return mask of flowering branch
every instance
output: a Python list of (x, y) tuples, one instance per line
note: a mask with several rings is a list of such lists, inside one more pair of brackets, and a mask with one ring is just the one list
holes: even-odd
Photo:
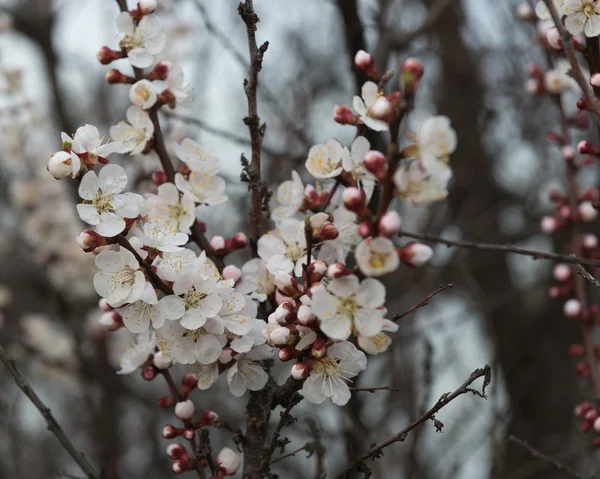
[(16, 366), (15, 361), (7, 355), (0, 345), (0, 360), (8, 370), (13, 377), (18, 387), (30, 400), (40, 412), (46, 421), (48, 428), (56, 437), (64, 448), (79, 466), (89, 479), (101, 479), (102, 475), (95, 470), (82, 453), (78, 451), (52, 414), (50, 409), (43, 403), (31, 386), (20, 373)]
[(443, 284), (439, 286), (439, 287), (418, 303), (412, 306), (405, 311), (401, 313), (395, 314), (391, 321), (397, 321), (402, 318), (410, 314), (416, 310), (427, 305), (430, 299), (439, 293), (445, 290), (453, 287), (452, 283), (447, 284)]
[[(344, 468), (342, 472), (336, 476), (336, 479), (342, 479), (348, 477), (352, 471), (359, 469), (368, 471), (368, 467), (365, 462), (369, 459), (373, 459), (381, 457), (383, 449), (397, 442), (404, 442), (410, 431), (429, 420), (433, 420), (437, 432), (441, 432), (443, 425), (440, 421), (435, 418), (436, 413), (455, 399), (460, 396), (469, 393), (469, 392), (482, 398), (487, 399), (485, 391), (491, 380), (491, 367), (487, 364), (485, 367), (475, 370), (466, 381), (453, 392), (442, 395), (433, 407), (418, 419), (389, 439), (373, 446), (365, 454), (354, 460)], [(471, 388), (470, 385), (476, 380), (482, 376), (484, 380), (481, 391)]]
[(443, 244), (449, 247), (455, 247), (471, 249), (490, 250), (529, 256), (535, 259), (542, 259), (572, 264), (579, 264), (591, 266), (600, 266), (600, 260), (590, 259), (585, 258), (571, 254), (562, 254), (533, 250), (519, 247), (507, 244), (496, 244), (467, 241), (452, 240), (434, 236), (435, 235), (413, 233), (402, 230), (397, 235), (417, 239), (423, 241)]
[(543, 453), (534, 447), (524, 440), (517, 437), (511, 434), (508, 438), (509, 441), (518, 445), (529, 452), (533, 457), (540, 459), (551, 465), (561, 472), (564, 472), (570, 476), (577, 479), (584, 479), (584, 477), (571, 468), (562, 463), (556, 459), (549, 456)]

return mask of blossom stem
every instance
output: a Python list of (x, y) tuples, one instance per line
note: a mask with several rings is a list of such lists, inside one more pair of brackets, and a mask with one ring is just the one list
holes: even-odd
[(0, 345), (0, 360), (8, 370), (13, 377), (16, 384), (40, 412), (46, 421), (48, 429), (52, 432), (59, 441), (63, 447), (75, 461), (88, 479), (101, 479), (102, 475), (95, 470), (82, 453), (78, 451), (52, 414), (50, 409), (44, 404), (36, 393), (17, 368), (14, 360), (5, 353), (4, 349)]
[(437, 295), (439, 293), (445, 290), (453, 287), (452, 283), (447, 284), (443, 284), (439, 286), (439, 287), (418, 303), (412, 306), (405, 311), (401, 313), (395, 314), (391, 321), (397, 321), (402, 318), (410, 314), (416, 310), (427, 305), (430, 299)]

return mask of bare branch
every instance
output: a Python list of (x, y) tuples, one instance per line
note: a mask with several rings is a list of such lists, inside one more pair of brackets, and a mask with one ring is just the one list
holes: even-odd
[[(348, 477), (351, 472), (360, 467), (364, 469), (368, 468), (365, 462), (369, 459), (381, 457), (383, 449), (397, 442), (403, 442), (411, 431), (425, 422), (429, 420), (433, 421), (437, 431), (440, 432), (443, 426), (439, 420), (434, 417), (436, 413), (455, 399), (460, 396), (470, 392), (486, 400), (485, 390), (491, 380), (491, 367), (487, 365), (483, 368), (475, 370), (465, 382), (453, 392), (442, 395), (435, 405), (421, 417), (389, 439), (378, 444), (373, 445), (366, 453), (348, 464), (340, 474), (336, 476), (336, 479), (342, 479)], [(474, 381), (480, 377), (484, 377), (484, 382), (480, 391), (471, 388), (470, 386)]]
[(279, 462), (287, 458), (294, 456), (299, 452), (303, 451), (307, 451), (309, 455), (305, 457), (308, 458), (312, 456), (314, 452), (314, 446), (312, 442), (307, 443), (301, 447), (289, 453), (283, 455), (275, 459), (270, 464), (274, 464)]
[(508, 438), (509, 441), (518, 445), (529, 452), (533, 457), (540, 459), (546, 462), (554, 467), (558, 470), (564, 472), (574, 478), (579, 479), (584, 479), (584, 477), (569, 467), (565, 465), (556, 459), (549, 456), (543, 453), (529, 444), (529, 443), (524, 440), (517, 437), (511, 434)]
[(7, 355), (0, 345), (0, 360), (8, 370), (14, 379), (16, 384), (40, 412), (46, 421), (48, 429), (54, 434), (64, 448), (75, 461), (88, 479), (101, 479), (101, 474), (96, 472), (95, 470), (82, 453), (78, 451), (52, 414), (50, 409), (42, 402), (31, 386), (21, 374), (17, 368), (14, 360)]
[(427, 305), (430, 299), (439, 293), (445, 290), (453, 287), (453, 283), (450, 283), (445, 285), (443, 284), (439, 286), (439, 287), (418, 303), (412, 306), (405, 311), (401, 313), (395, 314), (391, 321), (397, 321), (402, 318), (408, 315), (418, 309)]
[(600, 282), (597, 280), (586, 270), (579, 264), (577, 264), (576, 267), (576, 272), (580, 275), (587, 281), (594, 285), (595, 287), (600, 289)]
[(388, 391), (397, 392), (401, 390), (397, 388), (393, 388), (389, 386), (383, 386), (381, 387), (350, 387), (349, 390), (357, 392), (366, 392), (373, 393), (377, 391)]
[(438, 243), (443, 244), (449, 247), (455, 247), (471, 249), (490, 250), (529, 256), (535, 259), (543, 259), (552, 261), (593, 266), (600, 266), (600, 260), (589, 259), (567, 254), (560, 254), (527, 249), (513, 245), (507, 244), (477, 243), (479, 242), (451, 240), (427, 234), (420, 234), (404, 231), (400, 231), (398, 235), (433, 243)]

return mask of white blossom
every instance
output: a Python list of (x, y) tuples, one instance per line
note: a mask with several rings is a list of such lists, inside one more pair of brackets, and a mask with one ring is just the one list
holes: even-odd
[(430, 164), (430, 169), (426, 169), (417, 159), (409, 160), (399, 167), (394, 174), (394, 182), (396, 189), (396, 194), (401, 197), (407, 198), (415, 204), (423, 204), (445, 199), (448, 195), (447, 185), (452, 177), (452, 171), (444, 162), (437, 162)]
[(369, 116), (371, 108), (379, 96), (379, 90), (377, 86), (374, 82), (369, 81), (364, 83), (361, 90), (361, 97), (357, 96), (354, 96), (353, 101), (353, 107), (357, 114), (360, 115), (360, 118), (367, 127), (375, 131), (384, 131), (389, 129), (389, 125), (383, 121), (375, 119)]
[(378, 237), (374, 238), (368, 238), (362, 241), (357, 247), (355, 251), (355, 257), (361, 271), (367, 276), (379, 276), (393, 272), (398, 268), (400, 261), (395, 247), (393, 243), (390, 239), (383, 237)]
[(304, 199), (304, 187), (301, 179), (298, 173), (294, 170), (292, 173), (292, 179), (281, 183), (277, 189), (277, 200), (278, 206), (273, 211), (271, 216), (274, 221), (281, 221), (294, 215), (302, 206)]
[(219, 376), (219, 368), (217, 362), (215, 362), (206, 365), (198, 364), (194, 366), (195, 369), (194, 374), (198, 380), (197, 388), (201, 390), (205, 390), (211, 387), (217, 380)]
[(157, 94), (151, 82), (143, 78), (132, 85), (129, 91), (129, 99), (133, 105), (142, 109), (146, 110), (154, 106), (157, 100)]
[(242, 268), (242, 276), (240, 280), (236, 285), (236, 291), (248, 296), (260, 302), (266, 301), (267, 297), (275, 292), (274, 276), (267, 270), (267, 264), (262, 258), (253, 258), (244, 264)]
[(146, 195), (146, 202), (148, 210), (147, 215), (148, 220), (155, 222), (161, 222), (176, 229), (177, 230), (187, 234), (191, 233), (191, 227), (195, 221), (195, 205), (194, 200), (191, 195), (187, 194), (181, 195), (174, 184), (168, 182), (158, 186), (158, 195), (150, 194)]
[(560, 94), (570, 90), (577, 90), (578, 86), (576, 80), (568, 74), (571, 70), (570, 63), (565, 58), (561, 58), (556, 61), (555, 67), (545, 72), (544, 77), (544, 86), (547, 91), (552, 94)]
[(349, 400), (351, 395), (347, 383), (361, 371), (366, 369), (367, 361), (364, 353), (356, 349), (354, 345), (348, 342), (339, 342), (327, 347), (327, 357), (313, 362), (311, 371), (302, 388), (301, 392), (308, 401), (319, 405), (327, 398), (331, 398), (334, 404), (345, 405)]
[(77, 205), (77, 211), (81, 219), (87, 223), (95, 226), (98, 233), (103, 236), (108, 237), (116, 236), (125, 229), (126, 224), (123, 218), (136, 218), (139, 213), (139, 208), (143, 201), (141, 196), (131, 193), (119, 194), (125, 187), (127, 183), (127, 177), (122, 167), (114, 164), (109, 164), (102, 168), (98, 176), (94, 171), (88, 171), (83, 177), (79, 187), (79, 195), (87, 202)]
[(208, 174), (210, 176), (216, 175), (219, 171), (219, 160), (208, 153), (197, 143), (189, 138), (185, 138), (180, 144), (173, 144), (173, 149), (178, 159), (187, 165), (191, 171)]
[(382, 331), (374, 336), (369, 337), (361, 335), (357, 335), (357, 343), (359, 347), (367, 353), (375, 355), (386, 351), (391, 343), (391, 338), (384, 332), (396, 332), (399, 327), (397, 324), (384, 318), (383, 323)]
[(263, 235), (258, 242), (258, 254), (263, 260), (267, 261), (267, 268), (270, 273), (275, 274), (280, 271), (287, 273), (293, 272), (298, 277), (302, 275), (302, 264), (306, 264), (306, 241), (303, 222), (298, 220), (288, 219), (280, 223), (276, 231)]
[(156, 221), (145, 221), (140, 228), (137, 226), (133, 228), (131, 232), (140, 239), (141, 243), (145, 246), (156, 249), (162, 252), (174, 252), (181, 251), (189, 239), (187, 234), (178, 232), (176, 228), (170, 225)]
[(126, 113), (127, 121), (122, 121), (110, 128), (110, 134), (112, 138), (121, 142), (120, 153), (129, 153), (132, 155), (140, 154), (145, 148), (148, 142), (152, 137), (154, 133), (154, 126), (147, 112), (135, 106), (130, 106)]
[(128, 374), (132, 373), (145, 363), (149, 356), (154, 353), (156, 342), (156, 338), (153, 331), (147, 331), (138, 335), (137, 336), (136, 340), (129, 345), (121, 356), (120, 363), (121, 368), (116, 374)]
[(154, 60), (154, 56), (160, 53), (164, 47), (166, 42), (166, 35), (161, 30), (160, 21), (156, 15), (152, 14), (143, 16), (137, 26), (128, 12), (122, 12), (118, 15), (116, 23), (118, 32), (123, 35), (118, 46), (126, 49), (129, 61), (133, 67), (144, 68), (151, 66)]
[(600, 35), (600, 3), (596, 0), (565, 0), (563, 10), (566, 17), (564, 24), (566, 29), (573, 35), (580, 35), (584, 32), (587, 37), (594, 37)]
[(307, 159), (305, 163), (305, 167), (315, 178), (319, 179), (332, 178), (337, 176), (343, 171), (342, 160), (346, 150), (344, 146), (338, 141), (334, 139), (330, 139), (325, 145), (318, 144), (310, 148)]
[(108, 303), (112, 306), (113, 305), (133, 302), (139, 299), (144, 291), (146, 280), (138, 262), (134, 256), (130, 251), (121, 248), (119, 251), (105, 250), (99, 253), (95, 260), (95, 263), (99, 270), (95, 275), (93, 281), (94, 287), (100, 296), (107, 299)]
[(217, 287), (213, 280), (205, 279), (196, 275), (189, 274), (177, 279), (173, 286), (174, 293), (178, 296), (183, 296), (179, 299), (185, 307), (185, 312), (181, 319), (181, 324), (185, 329), (194, 330), (204, 326), (208, 318), (212, 318), (218, 314), (222, 306), (222, 300), (216, 291)]
[(108, 141), (103, 144), (103, 137), (101, 137), (97, 128), (92, 125), (86, 124), (76, 130), (75, 134), (71, 137), (65, 133), (61, 133), (61, 139), (63, 143), (63, 147), (67, 147), (80, 156), (86, 155), (91, 164), (95, 164), (99, 158), (105, 159), (110, 155), (121, 150), (123, 144), (119, 141)]
[(51, 175), (56, 179), (61, 179), (70, 176), (74, 178), (79, 174), (81, 167), (81, 159), (72, 151), (68, 152), (64, 151), (59, 151), (52, 155), (48, 163), (47, 168)]
[(203, 365), (208, 365), (214, 363), (219, 358), (227, 340), (224, 336), (220, 336), (209, 333), (203, 328), (191, 329), (185, 328), (176, 321), (167, 321), (157, 332), (159, 337), (160, 347), (161, 351), (166, 352), (176, 361), (182, 364), (192, 364), (199, 363)]
[(127, 305), (120, 311), (125, 327), (133, 333), (140, 333), (146, 331), (152, 323), (153, 329), (158, 329), (163, 326), (166, 319), (173, 320), (181, 318), (185, 311), (185, 307), (175, 296), (171, 295), (166, 296), (159, 300), (151, 284), (147, 282), (145, 288), (141, 296), (138, 300)]
[(168, 66), (167, 87), (174, 96), (176, 100), (176, 104), (185, 107), (190, 106), (194, 99), (193, 94), (193, 88), (186, 83), (185, 83), (183, 70), (180, 65), (165, 61), (164, 63)]
[(195, 203), (210, 205), (214, 205), (222, 203), (226, 201), (228, 197), (224, 194), (225, 188), (225, 181), (220, 176), (214, 176), (210, 174), (192, 171), (187, 179), (180, 173), (175, 174), (175, 184), (180, 191), (185, 194), (189, 194)]
[(374, 191), (375, 179), (371, 174), (364, 166), (364, 159), (367, 153), (370, 149), (370, 143), (364, 136), (359, 136), (352, 142), (351, 150), (344, 155), (342, 161), (343, 169), (351, 175), (351, 176), (364, 191), (368, 200)]
[(346, 340), (353, 331), (364, 336), (370, 337), (379, 333), (383, 326), (383, 312), (382, 307), (385, 301), (385, 288), (381, 282), (372, 278), (364, 279), (361, 283), (356, 275), (347, 275), (331, 280), (327, 286), (318, 288), (313, 294), (312, 301), (312, 312), (319, 318), (321, 331), (329, 337), (338, 340)]
[(358, 232), (358, 225), (356, 222), (356, 215), (348, 210), (343, 206), (339, 206), (332, 212), (333, 218), (333, 223), (338, 232), (338, 236), (332, 240), (327, 241), (320, 247), (319, 258), (320, 259), (330, 264), (336, 262), (345, 263), (349, 252), (360, 242), (361, 238)]
[(235, 357), (235, 362), (232, 367), (227, 370), (227, 379), (231, 394), (237, 397), (242, 396), (247, 390), (256, 391), (263, 389), (267, 382), (269, 377), (265, 370), (257, 361), (272, 357), (272, 349), (265, 345), (253, 349), (247, 353), (239, 355)]

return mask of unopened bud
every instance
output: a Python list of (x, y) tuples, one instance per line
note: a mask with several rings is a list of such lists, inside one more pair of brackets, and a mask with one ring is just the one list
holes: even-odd
[(365, 155), (363, 163), (364, 167), (374, 176), (380, 181), (386, 177), (388, 169), (387, 158), (380, 152), (375, 150), (371, 150)]
[(560, 35), (557, 28), (550, 28), (546, 33), (546, 38), (549, 45), (553, 48), (557, 50), (562, 50), (562, 44), (561, 40)]
[(278, 271), (275, 275), (273, 280), (276, 287), (282, 292), (287, 295), (291, 296), (296, 294), (298, 288), (297, 281), (290, 275), (282, 271)]
[(397, 235), (402, 225), (402, 219), (399, 213), (395, 211), (389, 211), (384, 213), (379, 222), (379, 229), (380, 233), (389, 238)]
[(582, 417), (593, 407), (592, 404), (586, 401), (579, 404), (575, 407), (574, 412), (575, 416), (580, 417)]
[(196, 388), (198, 382), (198, 378), (193, 374), (185, 374), (181, 381), (181, 385), (180, 392), (183, 397), (187, 397), (191, 391)]
[(563, 312), (567, 317), (571, 318), (575, 318), (579, 316), (582, 310), (581, 304), (578, 300), (574, 299), (570, 299), (566, 301), (563, 307)]
[(159, 351), (153, 355), (153, 363), (156, 368), (160, 370), (164, 370), (169, 369), (172, 365), (173, 364), (172, 360), (161, 351)]
[(172, 466), (172, 470), (175, 474), (179, 474), (192, 470), (193, 466), (192, 462), (189, 460), (178, 460), (174, 461)]
[(583, 356), (584, 352), (584, 348), (582, 344), (580, 344), (574, 343), (576, 344), (571, 344), (569, 347), (569, 356), (574, 357), (579, 357)]
[(322, 260), (314, 260), (311, 264), (307, 266), (307, 271), (310, 276), (311, 282), (319, 281), (327, 274), (328, 266), (326, 262)]
[(164, 409), (172, 407), (176, 403), (175, 399), (170, 396), (162, 396), (158, 398), (157, 403), (159, 407)]
[(171, 425), (166, 425), (163, 429), (163, 430), (162, 434), (165, 439), (173, 439), (173, 438), (181, 436), (182, 432), (183, 432), (182, 429), (176, 427)]
[(354, 59), (354, 63), (356, 67), (370, 77), (377, 78), (378, 76), (374, 63), (374, 59), (372, 55), (363, 50), (359, 50), (356, 54)]
[(147, 367), (142, 370), (142, 376), (144, 380), (149, 381), (155, 379), (158, 374), (158, 370), (156, 368), (152, 367)]
[(580, 154), (587, 154), (596, 155), (600, 153), (600, 150), (589, 141), (587, 140), (583, 140), (578, 143), (577, 148), (577, 149)]
[(284, 362), (288, 361), (297, 357), (297, 351), (293, 348), (288, 346), (284, 346), (286, 347), (281, 348), (278, 355), (279, 359), (283, 362)]
[(541, 231), (546, 234), (553, 234), (561, 225), (557, 218), (549, 216), (541, 218), (540, 227)]
[(412, 267), (418, 267), (423, 265), (428, 262), (433, 255), (433, 249), (427, 245), (426, 245), (412, 241), (399, 250), (399, 254), (401, 262)]
[(374, 230), (373, 224), (369, 221), (364, 221), (366, 222), (363, 222), (359, 225), (358, 230), (359, 235), (363, 237), (363, 238), (367, 238), (373, 236)]
[(590, 79), (590, 84), (595, 87), (600, 87), (600, 73), (593, 73)]
[(219, 417), (218, 414), (211, 410), (207, 410), (205, 411), (204, 411), (200, 418), (195, 424), (197, 428), (205, 427), (211, 425), (217, 421)]
[(301, 324), (306, 326), (311, 325), (316, 321), (316, 317), (312, 311), (312, 307), (305, 305), (301, 305), (298, 309), (297, 316), (298, 320)]
[(183, 432), (183, 437), (188, 440), (192, 440), (195, 436), (196, 432), (196, 430), (191, 428), (186, 428)]
[(225, 248), (226, 244), (225, 239), (221, 236), (213, 236), (210, 241), (210, 245), (213, 250), (218, 254), (224, 254), (225, 252)]
[(121, 316), (118, 312), (114, 311), (110, 311), (105, 313), (101, 315), (99, 319), (99, 323), (106, 327), (110, 331), (115, 331), (124, 326), (123, 321)]
[(342, 276), (346, 276), (352, 274), (352, 271), (342, 263), (338, 262), (332, 264), (328, 267), (327, 274), (330, 278), (337, 278)]
[(340, 106), (335, 104), (333, 111), (334, 122), (335, 121), (340, 124), (347, 124), (352, 125), (356, 124), (357, 119), (348, 106), (344, 105)]
[(101, 311), (106, 312), (113, 311), (113, 308), (111, 307), (106, 299), (107, 298), (101, 298), (98, 303), (98, 305)]
[(332, 240), (338, 237), (339, 232), (336, 226), (332, 223), (325, 223), (314, 236), (315, 243), (320, 243), (326, 241)]
[(327, 351), (326, 342), (323, 338), (317, 338), (314, 342), (312, 346), (311, 352), (311, 356), (316, 359), (321, 359), (323, 358), (327, 355)]
[(409, 58), (404, 61), (400, 68), (402, 81), (404, 89), (405, 96), (413, 96), (420, 80), (424, 73), (424, 68), (422, 63), (418, 60), (414, 58)]
[(368, 114), (372, 118), (382, 121), (386, 123), (392, 123), (396, 119), (397, 115), (397, 111), (393, 104), (384, 96), (378, 96), (370, 108)]
[(182, 420), (187, 420), (192, 418), (195, 412), (195, 407), (192, 401), (188, 399), (184, 401), (178, 402), (175, 406), (175, 416)]
[(52, 155), (47, 165), (47, 169), (52, 176), (56, 179), (60, 179), (72, 176), (74, 179), (80, 172), (81, 162), (78, 156), (74, 152), (60, 151)]
[(276, 346), (280, 346), (285, 345), (290, 334), (290, 330), (285, 327), (277, 327), (270, 333), (269, 338), (272, 344)]
[(132, 84), (135, 82), (135, 78), (129, 76), (122, 73), (116, 69), (111, 69), (105, 74), (105, 78), (108, 84)]
[(534, 78), (529, 78), (525, 83), (525, 90), (529, 93), (534, 95), (539, 93), (541, 90), (541, 82), (538, 80)]
[(242, 275), (242, 271), (237, 267), (234, 265), (227, 265), (223, 270), (222, 274), (224, 279), (231, 279), (235, 282), (239, 281)]
[(123, 55), (121, 51), (117, 51), (113, 50), (106, 46), (104, 46), (99, 50), (97, 54), (97, 58), (101, 64), (108, 64), (118, 59), (123, 58)]
[(583, 247), (587, 249), (595, 249), (598, 245), (598, 239), (596, 235), (592, 234), (586, 234), (583, 236), (582, 243)]
[(149, 14), (155, 11), (157, 7), (157, 0), (139, 0), (138, 3), (138, 7), (143, 15)]
[(309, 373), (311, 368), (308, 367), (306, 363), (300, 362), (293, 365), (292, 365), (290, 373), (293, 378), (297, 380), (299, 380), (303, 379), (307, 377)]
[(553, 274), (554, 278), (558, 281), (563, 282), (569, 279), (571, 275), (571, 271), (569, 266), (565, 264), (558, 264), (554, 266), (553, 270)]
[[(600, 418), (597, 417), (594, 421), (593, 426), (593, 428), (595, 432), (600, 434)], [(596, 447), (596, 448), (600, 446), (600, 441), (597, 445), (595, 442), (594, 447)], [(597, 437), (596, 439), (598, 439)]]
[[(581, 377), (585, 377), (589, 376), (590, 372), (590, 370), (589, 365), (585, 362), (580, 362), (575, 365), (575, 373)], [(590, 424), (589, 421), (588, 424)]]
[(229, 243), (229, 250), (234, 251), (248, 247), (249, 241), (247, 235), (238, 231), (231, 239)]
[(161, 170), (157, 170), (152, 173), (152, 181), (155, 185), (159, 186), (167, 182), (167, 177), (165, 172)]
[(86, 229), (76, 237), (76, 241), (78, 245), (82, 250), (86, 252), (90, 252), (94, 251), (98, 247), (105, 246), (107, 242), (106, 238), (100, 235), (95, 231), (90, 229)]
[(574, 147), (570, 145), (566, 145), (561, 148), (561, 152), (564, 159), (568, 161), (572, 161), (575, 157), (576, 155), (576, 151)]
[(217, 457), (216, 462), (219, 466), (220, 471), (219, 472), (226, 476), (231, 476), (236, 474), (239, 469), (241, 465), (241, 457), (235, 452), (231, 449), (225, 446), (219, 453)]
[(222, 350), (222, 351), (218, 360), (221, 364), (227, 364), (231, 362), (233, 360), (233, 356), (234, 352), (231, 348), (227, 347)]
[(354, 187), (346, 188), (343, 194), (343, 202), (345, 207), (349, 210), (356, 213), (361, 216), (366, 209), (366, 198), (364, 192), (358, 188)]
[(598, 211), (593, 207), (592, 203), (588, 201), (584, 201), (579, 205), (578, 210), (579, 216), (583, 222), (589, 223), (596, 219), (598, 215)]
[(527, 2), (524, 2), (519, 4), (516, 8), (516, 14), (519, 19), (523, 21), (534, 21), (536, 18), (535, 12)]
[(188, 454), (183, 445), (178, 443), (168, 445), (166, 451), (168, 456), (172, 459), (183, 459), (188, 457)]

